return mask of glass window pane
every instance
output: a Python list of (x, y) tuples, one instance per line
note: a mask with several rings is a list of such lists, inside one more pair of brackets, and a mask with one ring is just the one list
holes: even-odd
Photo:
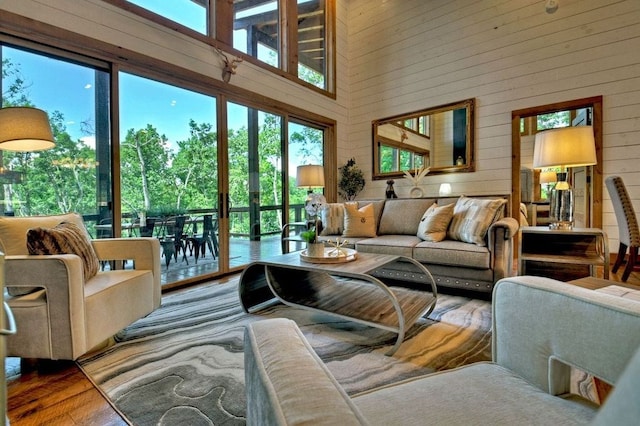
[(1, 208), (4, 214), (25, 216), (57, 214), (72, 211), (82, 214), (91, 233), (96, 236), (94, 227), (99, 215), (109, 215), (108, 206), (110, 199), (110, 155), (108, 73), (64, 60), (6, 46), (2, 46), (2, 106), (33, 106), (44, 110), (48, 113), (56, 144), (54, 148), (46, 151), (23, 153), (0, 151), (2, 166), (0, 180), (3, 185)]
[(540, 115), (537, 116), (537, 131), (543, 130), (562, 127), (566, 127), (571, 125), (571, 118), (570, 111), (562, 111), (558, 112)]
[(379, 151), (380, 163), (379, 165), (381, 173), (385, 173), (397, 171), (399, 170), (398, 161), (398, 149), (385, 145), (380, 145)]
[[(323, 165), (324, 134), (322, 130), (301, 123), (289, 122), (288, 152), (289, 156), (288, 166), (289, 188), (289, 222), (297, 222), (305, 220), (306, 215), (304, 208), (308, 188), (303, 188), (297, 187), (296, 181), (297, 167), (301, 165)], [(317, 193), (322, 193), (323, 188), (311, 188)]]
[(318, 87), (326, 89), (326, 42), (325, 19), (325, 0), (298, 0), (298, 74), (299, 78)]
[(274, 67), (279, 67), (279, 11), (278, 2), (274, 0), (262, 0), (252, 1), (234, 0), (233, 21), (233, 47)]
[(147, 0), (127, 0), (131, 3), (137, 5), (157, 14), (203, 34), (207, 34), (207, 20), (209, 0), (175, 0), (169, 1)]

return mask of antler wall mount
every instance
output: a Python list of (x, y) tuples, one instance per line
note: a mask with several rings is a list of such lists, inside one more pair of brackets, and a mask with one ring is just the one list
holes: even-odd
[(225, 83), (229, 83), (232, 75), (236, 74), (236, 70), (239, 63), (243, 61), (243, 59), (236, 57), (230, 60), (227, 54), (217, 47), (213, 47), (214, 51), (219, 55), (223, 62), (222, 74), (222, 78)]

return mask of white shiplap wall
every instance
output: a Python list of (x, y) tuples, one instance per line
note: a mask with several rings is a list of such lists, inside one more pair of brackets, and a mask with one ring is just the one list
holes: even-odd
[[(509, 193), (511, 185), (511, 110), (599, 95), (604, 98), (604, 175), (620, 174), (628, 186), (636, 211), (640, 213), (640, 0), (560, 0), (556, 14), (546, 14), (543, 0), (350, 0), (348, 13), (349, 31), (348, 43), (350, 102), (349, 138), (352, 154), (370, 177), (371, 166), (371, 120), (469, 98), (476, 97), (476, 173), (427, 176), (423, 185), (426, 195), (436, 195), (441, 182), (451, 182), (456, 194)], [(605, 190), (603, 212), (604, 227), (610, 238), (612, 252), (617, 250), (617, 227), (609, 197)], [(368, 181), (361, 197), (383, 197), (386, 185), (385, 181)], [(396, 181), (396, 193), (406, 197), (410, 186), (401, 179)]]

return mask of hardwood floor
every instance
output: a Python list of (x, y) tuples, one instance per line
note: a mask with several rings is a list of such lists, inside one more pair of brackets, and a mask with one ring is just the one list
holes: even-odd
[[(107, 399), (90, 382), (73, 362), (49, 362), (39, 363), (15, 374), (9, 371), (8, 384), (8, 416), (12, 426), (30, 425), (106, 425), (110, 426), (127, 425), (128, 423), (111, 405)], [(640, 272), (633, 272), (627, 283), (640, 286)], [(615, 274), (611, 273), (610, 280), (621, 282), (622, 268)], [(226, 282), (229, 278), (224, 278), (219, 282)]]

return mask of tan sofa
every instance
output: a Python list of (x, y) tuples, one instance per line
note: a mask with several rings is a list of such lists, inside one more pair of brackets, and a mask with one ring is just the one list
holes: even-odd
[(76, 214), (65, 215), (34, 217), (0, 217), (0, 249), (5, 253), (5, 286), (15, 294), (24, 291), (24, 295), (5, 296), (15, 318), (18, 333), (6, 338), (7, 355), (25, 358), (64, 359), (74, 360), (102, 343), (133, 322), (151, 312), (160, 305), (161, 298), (160, 275), (160, 247), (156, 238), (103, 239), (90, 241), (98, 258), (105, 261), (118, 260), (133, 260), (134, 269), (101, 271), (85, 282), (81, 257), (74, 254), (29, 255), (26, 243), (28, 229), (39, 227), (54, 227), (62, 221), (74, 223), (84, 229), (82, 218)]
[[(295, 324), (288, 319), (270, 319), (250, 324), (245, 331), (245, 374), (248, 424), (291, 425), (301, 424), (328, 425), (377, 424), (432, 425), (505, 425), (554, 424), (637, 425), (640, 418), (640, 350), (640, 303), (541, 277), (515, 277), (502, 280), (496, 284), (493, 294), (492, 362), (482, 362), (403, 381), (349, 397), (310, 346)], [(602, 408), (576, 395), (570, 395), (570, 365), (589, 372), (616, 387)]]
[[(438, 287), (448, 287), (490, 293), (495, 283), (500, 279), (511, 275), (514, 249), (513, 238), (518, 233), (519, 223), (507, 214), (508, 200), (502, 197), (470, 197), (469, 200), (480, 200), (505, 199), (500, 212), (481, 238), (482, 245), (452, 239), (448, 236), (445, 240), (437, 242), (424, 241), (416, 235), (424, 213), (432, 204), (436, 203), (441, 206), (458, 202), (459, 198), (438, 198), (367, 200), (357, 201), (359, 208), (373, 203), (376, 224), (373, 236), (361, 237), (355, 236), (343, 237), (344, 227), (338, 225), (343, 222), (343, 203), (330, 203), (322, 210), (320, 226), (321, 230), (319, 240), (326, 241), (346, 238), (349, 242), (348, 247), (363, 252), (399, 255), (412, 258), (424, 264), (433, 276)], [(395, 278), (402, 281), (412, 281), (412, 273), (411, 264), (406, 264), (407, 268), (384, 272), (386, 278)]]

